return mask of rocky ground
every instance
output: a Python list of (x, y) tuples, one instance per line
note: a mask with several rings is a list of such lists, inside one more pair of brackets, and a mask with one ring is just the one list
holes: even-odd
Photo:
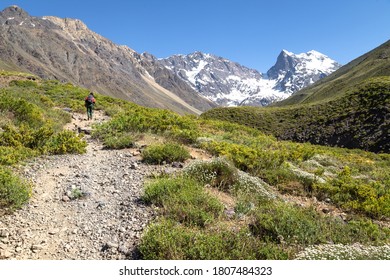
[[(133, 259), (138, 257), (135, 248), (139, 241), (141, 233), (154, 216), (153, 209), (143, 204), (140, 200), (144, 182), (150, 174), (158, 172), (172, 172), (175, 168), (168, 166), (150, 166), (140, 163), (139, 150), (105, 150), (100, 143), (92, 139), (87, 134), (86, 139), (88, 143), (87, 153), (80, 155), (73, 155), (53, 156), (37, 159), (22, 168), (22, 173), (34, 183), (33, 197), (25, 207), (11, 215), (0, 216), (0, 259), (53, 259), (57, 260), (70, 259)], [(91, 122), (85, 121), (85, 116), (75, 114), (69, 128), (76, 130), (80, 128), (88, 132)], [(97, 115), (95, 122), (105, 121), (105, 117), (101, 115)]]

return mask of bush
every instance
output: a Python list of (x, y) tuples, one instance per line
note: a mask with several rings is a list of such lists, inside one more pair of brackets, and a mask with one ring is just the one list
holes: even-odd
[(32, 193), (31, 185), (23, 181), (13, 174), (7, 169), (0, 167), (0, 208), (13, 210), (19, 208), (28, 201)]
[(178, 144), (172, 143), (168, 143), (166, 144), (151, 145), (142, 151), (143, 162), (150, 164), (155, 164), (170, 163), (178, 161), (178, 162), (182, 162), (191, 157), (187, 149), (182, 146)]
[(119, 149), (130, 148), (134, 147), (135, 143), (135, 139), (134, 136), (129, 133), (123, 133), (125, 134), (114, 135), (110, 135), (106, 137), (104, 137), (104, 139), (103, 143), (106, 148), (113, 149)]
[(85, 153), (86, 149), (87, 143), (84, 141), (77, 135), (71, 131), (65, 130), (51, 137), (47, 143), (45, 149), (50, 154), (56, 154), (77, 153)]
[(34, 151), (28, 148), (20, 146), (16, 147), (12, 147), (0, 146), (0, 165), (12, 165), (22, 161), (29, 158), (37, 155), (37, 152)]
[(207, 184), (211, 186), (225, 191), (229, 191), (233, 185), (237, 182), (238, 178), (238, 171), (233, 164), (222, 158), (218, 158), (208, 161), (196, 161), (192, 163), (183, 170), (184, 174), (198, 181), (204, 185)]
[(278, 243), (309, 245), (324, 243), (340, 243), (345, 244), (358, 242), (372, 244), (379, 244), (388, 242), (390, 238), (390, 231), (375, 224), (368, 220), (364, 219), (353, 220), (347, 223), (330, 217), (323, 216), (311, 208), (303, 208), (286, 204), (282, 202), (265, 202), (263, 201), (254, 212), (254, 222), (251, 227), (254, 234), (263, 240)]
[(97, 126), (97, 130), (95, 133), (95, 137), (104, 138), (107, 134), (111, 134), (113, 130), (119, 133), (128, 133), (132, 132), (143, 133), (153, 133), (163, 135), (181, 143), (194, 143), (199, 135), (199, 130), (197, 122), (193, 117), (187, 116), (180, 116), (177, 114), (166, 110), (146, 108), (132, 104), (127, 106), (125, 111), (114, 116), (108, 123)]
[(161, 178), (148, 183), (145, 189), (145, 192), (142, 198), (146, 203), (152, 203), (163, 208), (164, 215), (181, 223), (203, 227), (214, 219), (221, 215), (223, 208), (223, 206), (216, 198), (212, 197), (205, 192), (203, 187), (196, 182), (186, 177), (180, 177), (176, 178)]
[(266, 244), (256, 239), (246, 230), (242, 230), (238, 232), (233, 232), (228, 229), (217, 231), (207, 231), (196, 229), (189, 229), (170, 220), (163, 219), (160, 223), (151, 225), (146, 231), (139, 247), (143, 259), (150, 260), (238, 260), (261, 259), (278, 259), (276, 260), (288, 259), (289, 253), (285, 251), (279, 246), (272, 244)]
[(346, 209), (364, 213), (372, 217), (382, 218), (383, 217), (390, 217), (390, 193), (388, 188), (383, 183), (377, 182), (365, 182), (361, 179), (352, 177), (350, 168), (347, 165), (342, 171), (338, 173), (337, 177), (326, 183), (322, 184), (314, 184), (314, 193), (320, 200), (329, 197), (336, 204)]
[(286, 158), (287, 154), (284, 153), (284, 150), (264, 150), (263, 148), (251, 147), (241, 144), (230, 143), (228, 142), (211, 141), (211, 142), (202, 143), (202, 147), (210, 152), (214, 155), (219, 156), (225, 156), (229, 160), (233, 162), (235, 166), (241, 170), (253, 173), (263, 169), (273, 169), (277, 168), (282, 165)]
[(27, 88), (25, 87), (36, 87), (38, 86), (37, 82), (36, 82), (29, 80), (12, 80), (9, 84), (9, 86), (14, 86)]

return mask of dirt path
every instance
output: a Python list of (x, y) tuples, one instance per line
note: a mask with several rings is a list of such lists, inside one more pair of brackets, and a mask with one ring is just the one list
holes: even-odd
[[(10, 215), (0, 217), (0, 258), (15, 259), (114, 259), (137, 258), (137, 254), (134, 250), (139, 241), (141, 233), (153, 217), (153, 210), (139, 202), (143, 184), (149, 174), (171, 168), (166, 166), (159, 167), (143, 165), (140, 161), (139, 153), (134, 150), (104, 150), (102, 145), (86, 135), (88, 145), (86, 154), (80, 155), (73, 155), (53, 156), (37, 159), (25, 166), (23, 172), (25, 176), (34, 182), (33, 196), (28, 204), (22, 209)], [(84, 115), (74, 114), (72, 123), (67, 128), (74, 130), (90, 130), (92, 122), (86, 121)], [(104, 121), (108, 118), (97, 112), (94, 123)]]

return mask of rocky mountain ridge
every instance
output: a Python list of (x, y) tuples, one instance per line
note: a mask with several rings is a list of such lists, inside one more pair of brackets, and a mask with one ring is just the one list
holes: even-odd
[(341, 65), (328, 57), (316, 51), (310, 51), (306, 53), (296, 54), (283, 50), (278, 57), (274, 66), (269, 69), (266, 74), (260, 73), (256, 70), (248, 68), (239, 64), (217, 56), (200, 52), (196, 52), (188, 55), (176, 55), (160, 60), (167, 68), (173, 71), (189, 85), (200, 94), (222, 106), (252, 105), (253, 106), (265, 106), (275, 101), (283, 100), (299, 90), (313, 83), (337, 70)]
[[(11, 6), (0, 12), (0, 65), (2, 69), (29, 72), (44, 78), (53, 79), (73, 83), (107, 95), (131, 101), (144, 106), (170, 109), (180, 113), (199, 113), (215, 106), (213, 103), (202, 97), (180, 80), (175, 83), (169, 82), (175, 80), (174, 74), (159, 64), (152, 63), (148, 60), (142, 60), (140, 55), (133, 50), (126, 46), (120, 46), (92, 31), (80, 20), (67, 18), (63, 19), (51, 16), (41, 17), (30, 16), (27, 12), (16, 6)], [(149, 73), (159, 73), (158, 81)], [(165, 83), (165, 88), (158, 83)]]
[(61, 18), (51, 16), (39, 17), (31, 16), (18, 6), (11, 6), (0, 12), (0, 69), (29, 72), (46, 79), (54, 79), (79, 85), (106, 95), (131, 101), (143, 106), (169, 109), (181, 113), (199, 114), (219, 105), (224, 106), (250, 105), (263, 106), (285, 99), (298, 90), (311, 84), (340, 67), (335, 61), (315, 51), (297, 55), (286, 51), (282, 51), (273, 67), (265, 74), (220, 57), (199, 52), (187, 55), (177, 55), (164, 59), (159, 59), (148, 53), (139, 54), (127, 46), (120, 46), (92, 31), (79, 19)]

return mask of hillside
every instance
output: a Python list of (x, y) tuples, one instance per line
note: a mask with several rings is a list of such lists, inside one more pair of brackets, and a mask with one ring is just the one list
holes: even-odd
[(64, 19), (50, 16), (40, 17), (31, 16), (18, 6), (12, 6), (0, 12), (0, 69), (31, 73), (45, 79), (54, 79), (75, 84), (108, 96), (115, 97), (145, 106), (169, 109), (183, 114), (185, 113), (198, 114), (215, 106), (213, 103), (202, 97), (162, 65), (151, 63), (133, 50), (125, 46), (120, 46), (92, 31), (80, 20), (66, 18)]
[(301, 90), (292, 95), (291, 97), (280, 102), (272, 104), (272, 106), (282, 107), (286, 105), (305, 104), (326, 101), (342, 96), (352, 87), (368, 78), (383, 76), (390, 76), (390, 40), (380, 46), (350, 62), (328, 76), (320, 80), (316, 83)]
[[(263, 259), (390, 259), (390, 187), (390, 154), (377, 154), (369, 152), (279, 141), (252, 128), (228, 122), (208, 120), (191, 115), (181, 116), (171, 111), (149, 108), (97, 94), (97, 103), (94, 122), (86, 122), (82, 99), (89, 91), (71, 84), (39, 79), (28, 74), (2, 72), (4, 84), (0, 91), (0, 259), (206, 259), (236, 260)], [(371, 84), (388, 86), (388, 80), (373, 80)]]
[(223, 120), (247, 125), (273, 135), (282, 140), (291, 140), (299, 142), (307, 142), (324, 145), (363, 149), (375, 152), (390, 152), (389, 132), (390, 128), (390, 77), (377, 77), (363, 82), (354, 87), (345, 95), (330, 101), (316, 104), (312, 104), (269, 108), (242, 107), (234, 108), (217, 108), (202, 114), (202, 118)]
[(313, 85), (294, 94), (286, 100), (273, 104), (267, 108), (253, 108), (249, 107), (231, 108), (216, 108), (204, 113), (202, 117), (229, 121), (247, 125), (258, 129), (266, 133), (271, 134), (282, 140), (291, 140), (299, 142), (309, 142), (314, 144), (363, 149), (375, 152), (389, 152), (389, 121), (390, 101), (389, 97), (390, 87), (389, 79), (390, 73), (390, 40), (384, 44), (354, 60)]

